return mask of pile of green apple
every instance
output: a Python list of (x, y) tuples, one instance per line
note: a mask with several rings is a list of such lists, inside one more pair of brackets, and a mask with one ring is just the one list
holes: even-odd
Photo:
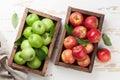
[[(44, 55), (46, 55), (47, 57), (48, 52), (48, 48), (50, 43), (52, 39), (52, 37), (50, 33), (50, 30), (54, 28), (55, 26), (54, 22), (52, 22), (54, 21), (48, 18), (44, 18), (40, 19), (40, 17), (38, 15), (31, 13), (32, 14), (28, 14), (26, 18), (26, 20), (25, 29), (23, 31), (21, 36), (25, 37), (24, 38), (24, 40), (22, 40), (20, 46), (19, 44), (20, 49), (18, 50), (17, 51), (14, 56), (14, 62), (21, 65), (26, 65), (31, 68), (36, 69), (40, 67), (42, 63), (42, 61), (46, 60), (45, 59)], [(42, 55), (43, 55), (43, 57), (38, 57)], [(40, 54), (37, 54), (38, 53)]]

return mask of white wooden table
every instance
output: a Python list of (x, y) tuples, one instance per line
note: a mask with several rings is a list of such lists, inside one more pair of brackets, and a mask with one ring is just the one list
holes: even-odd
[[(113, 46), (112, 47), (108, 47), (104, 45), (102, 39), (100, 42), (99, 47), (104, 47), (108, 48), (111, 52), (112, 53), (112, 57), (111, 61), (107, 63), (100, 63), (96, 57), (94, 67), (92, 73), (87, 73), (66, 68), (54, 65), (55, 55), (56, 54), (54, 51), (53, 56), (49, 64), (45, 77), (31, 73), (29, 73), (29, 75), (28, 80), (115, 80), (120, 80), (120, 41), (120, 0), (1, 0), (0, 3), (0, 36), (1, 34), (4, 38), (2, 44), (3, 44), (5, 49), (9, 51), (9, 53), (11, 52), (18, 30), (21, 19), (23, 15), (24, 9), (27, 7), (40, 11), (56, 16), (62, 18), (62, 22), (64, 25), (64, 21), (65, 19), (68, 6), (72, 6), (73, 7), (87, 10), (105, 14), (105, 18), (104, 20), (102, 32), (103, 32), (109, 35), (113, 44)], [(19, 18), (19, 23), (17, 28), (15, 30), (12, 26), (11, 21), (11, 17), (13, 13), (15, 13), (15, 12), (18, 14)], [(5, 45), (7, 44), (8, 46)]]

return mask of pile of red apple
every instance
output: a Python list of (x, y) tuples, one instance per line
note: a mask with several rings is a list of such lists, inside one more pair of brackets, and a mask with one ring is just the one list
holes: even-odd
[[(82, 67), (86, 67), (89, 66), (90, 62), (91, 62), (90, 60), (90, 56), (92, 53), (94, 49), (94, 44), (99, 42), (102, 36), (101, 32), (98, 29), (98, 25), (99, 21), (97, 17), (95, 16), (91, 16), (91, 15), (83, 17), (85, 16), (79, 12), (73, 12), (72, 14), (71, 12), (69, 19), (69, 24), (67, 25), (72, 26), (73, 30), (73, 34), (72, 35), (66, 34), (64, 41), (64, 48), (65, 48), (62, 53), (61, 56), (62, 61), (65, 63), (71, 64), (78, 63), (76, 64)], [(99, 60), (103, 62), (105, 62), (109, 61), (111, 57), (110, 53), (108, 49), (105, 48), (98, 51), (98, 55), (97, 55)], [(79, 43), (76, 38), (79, 38), (80, 39), (89, 41), (89, 43)]]

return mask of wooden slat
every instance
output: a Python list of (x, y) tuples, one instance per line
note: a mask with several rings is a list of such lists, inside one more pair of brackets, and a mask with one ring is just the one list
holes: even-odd
[(61, 66), (68, 68), (75, 69), (76, 70), (88, 72), (88, 68), (84, 68), (79, 66), (78, 68), (78, 66), (69, 64), (69, 65), (62, 62), (59, 62), (58, 65)]

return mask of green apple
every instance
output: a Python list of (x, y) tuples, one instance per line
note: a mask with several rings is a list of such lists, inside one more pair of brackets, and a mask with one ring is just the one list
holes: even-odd
[(27, 62), (27, 66), (31, 68), (36, 69), (40, 67), (41, 65), (41, 61), (37, 58), (39, 57), (35, 57), (32, 61)]
[(26, 27), (23, 32), (24, 37), (27, 38), (32, 34), (33, 34), (32, 27)]
[(21, 46), (21, 49), (25, 49), (26, 48), (31, 47), (31, 46), (28, 40), (23, 40), (20, 46)]
[(35, 52), (33, 48), (29, 47), (24, 49), (23, 49), (20, 55), (22, 59), (23, 58), (25, 61), (30, 61), (34, 59), (35, 57)]
[(45, 31), (45, 27), (44, 23), (39, 20), (37, 21), (35, 21), (32, 26), (32, 29), (34, 33), (39, 34), (43, 34)]
[(36, 48), (40, 48), (43, 44), (43, 40), (41, 36), (37, 34), (32, 34), (28, 39), (29, 42), (32, 47)]
[(22, 65), (26, 63), (26, 62), (22, 57), (21, 59), (20, 53), (21, 55), (21, 51), (19, 51), (15, 53), (14, 57), (14, 61), (18, 64)]
[(44, 33), (42, 36), (44, 46), (45, 45), (46, 45), (50, 44), (51, 40), (51, 38), (50, 33)]
[(31, 25), (30, 26), (36, 21), (40, 19), (39, 18), (38, 15), (34, 14), (30, 14), (26, 17), (26, 21), (27, 25)]
[(50, 19), (46, 18), (45, 18), (41, 20), (45, 25), (46, 29), (45, 27), (46, 31), (51, 31), (49, 30), (55, 26), (54, 22)]
[(46, 54), (47, 56), (49, 49), (48, 51), (48, 47), (46, 46), (42, 46), (41, 48)]

